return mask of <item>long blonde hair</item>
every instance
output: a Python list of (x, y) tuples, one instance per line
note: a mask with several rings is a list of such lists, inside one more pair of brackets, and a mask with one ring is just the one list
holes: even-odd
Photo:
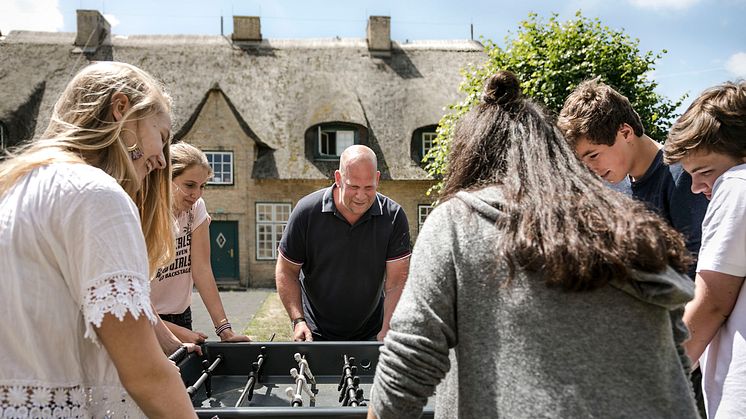
[[(121, 135), (125, 122), (143, 119), (161, 112), (171, 113), (171, 99), (160, 83), (147, 73), (135, 66), (118, 62), (96, 62), (80, 70), (69, 83), (56, 103), (50, 122), (41, 138), (11, 152), (0, 165), (0, 198), (22, 178), (36, 168), (57, 162), (84, 163), (99, 168), (114, 178), (131, 197), (139, 209), (148, 254), (150, 273), (169, 262), (175, 255), (170, 206), (170, 195), (171, 175), (169, 147), (164, 147), (165, 169), (152, 171), (141, 183)], [(112, 96), (116, 93), (123, 93), (129, 100), (131, 107), (121, 119), (116, 122), (112, 116)], [(143, 147), (138, 137), (138, 147)]]
[(208, 161), (204, 153), (196, 147), (190, 144), (183, 142), (171, 144), (170, 148), (172, 168), (172, 177), (175, 178), (181, 175), (186, 170), (194, 166), (198, 166), (207, 170), (209, 176), (212, 176), (213, 170)]

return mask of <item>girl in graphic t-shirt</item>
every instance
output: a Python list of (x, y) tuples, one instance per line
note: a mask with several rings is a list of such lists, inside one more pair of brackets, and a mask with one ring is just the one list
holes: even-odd
[(178, 225), (175, 260), (169, 265), (159, 269), (151, 283), (153, 303), (159, 315), (175, 335), (184, 342), (201, 343), (208, 337), (204, 333), (192, 330), (191, 301), (193, 284), (196, 286), (215, 326), (215, 333), (223, 341), (235, 342), (250, 341), (248, 336), (235, 334), (227, 318), (215, 283), (210, 260), (209, 228), (210, 220), (204, 201), (201, 196), (208, 180), (212, 175), (212, 170), (204, 154), (197, 148), (185, 143), (170, 145), (173, 181), (172, 206)]

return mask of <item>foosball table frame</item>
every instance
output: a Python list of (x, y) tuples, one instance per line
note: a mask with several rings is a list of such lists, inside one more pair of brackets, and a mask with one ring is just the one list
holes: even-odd
[[(199, 418), (216, 419), (245, 418), (365, 418), (367, 414), (370, 391), (378, 361), (380, 342), (267, 342), (233, 343), (208, 342), (202, 346), (203, 355), (189, 354), (180, 360), (176, 359), (183, 380)], [(434, 413), (429, 403), (423, 412), (423, 418), (434, 418)]]

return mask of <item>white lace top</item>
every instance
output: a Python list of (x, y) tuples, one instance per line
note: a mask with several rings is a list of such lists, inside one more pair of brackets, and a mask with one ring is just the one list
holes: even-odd
[(132, 201), (115, 180), (100, 170), (83, 164), (55, 164), (31, 171), (0, 199), (0, 343), (0, 418), (131, 418), (145, 416), (122, 387), (117, 371), (103, 346), (99, 343), (94, 328), (100, 325), (105, 314), (110, 313), (121, 319), (127, 313), (156, 320), (149, 304), (148, 261), (137, 209)]

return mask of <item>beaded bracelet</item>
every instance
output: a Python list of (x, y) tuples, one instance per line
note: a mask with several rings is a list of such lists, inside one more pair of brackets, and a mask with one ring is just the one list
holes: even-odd
[(215, 328), (216, 335), (220, 336), (221, 333), (226, 330), (231, 329), (232, 329), (232, 327), (230, 322), (227, 322), (220, 325)]

